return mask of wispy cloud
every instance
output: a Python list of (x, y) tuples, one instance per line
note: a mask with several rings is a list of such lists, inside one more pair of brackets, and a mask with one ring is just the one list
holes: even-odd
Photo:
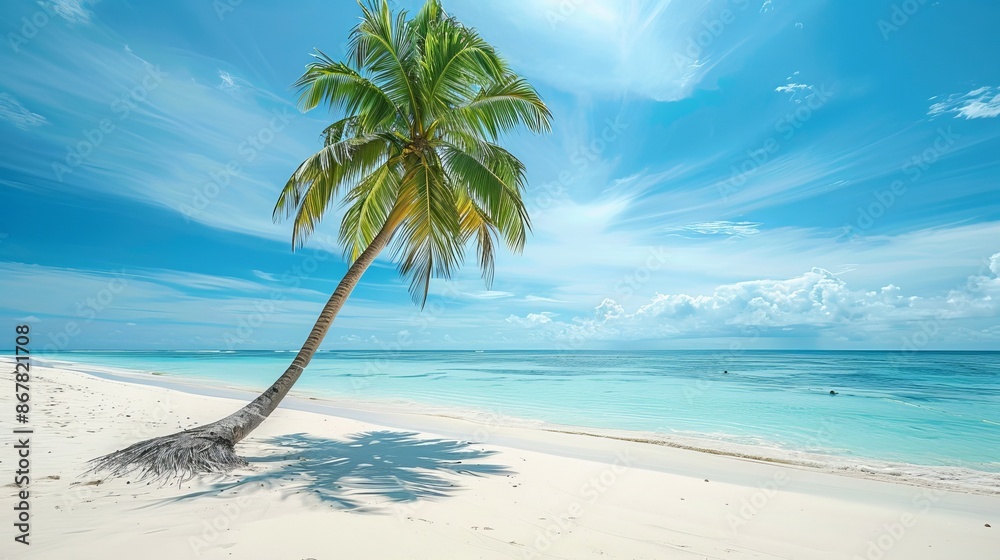
[[(38, 177), (35, 188), (64, 182), (76, 188), (99, 190), (164, 207), (183, 214), (188, 219), (214, 227), (284, 241), (288, 238), (286, 227), (269, 223), (277, 186), (284, 183), (288, 169), (317, 148), (321, 123), (301, 114), (291, 102), (220, 69), (217, 61), (179, 50), (142, 52), (134, 45), (128, 47), (108, 38), (102, 24), (97, 22), (77, 34), (55, 36), (28, 54), (10, 59), (9, 69), (12, 74), (38, 76), (37, 80), (6, 83), (11, 93), (0, 95), (0, 117), (25, 130), (49, 122), (43, 139), (48, 145), (10, 163), (21, 173)], [(82, 131), (89, 131), (102, 119), (112, 126), (86, 154), (66, 159), (67, 148), (79, 145)], [(24, 108), (16, 99), (31, 100), (32, 108), (43, 112), (48, 118)], [(223, 90), (226, 75), (239, 90)], [(57, 163), (63, 171), (53, 173)]]
[(813, 85), (793, 82), (792, 79), (800, 73), (797, 70), (793, 75), (788, 78), (788, 82), (786, 85), (775, 87), (776, 92), (789, 94), (789, 100), (797, 103), (801, 103), (803, 99), (817, 92), (816, 91)]
[(39, 4), (49, 9), (63, 18), (72, 23), (90, 23), (92, 16), (92, 12), (86, 6), (96, 3), (97, 0), (50, 0), (45, 2), (39, 2)]
[[(483, 2), (454, 7), (459, 14), (480, 29), (533, 78), (547, 82), (554, 87), (579, 93), (621, 94), (628, 93), (661, 101), (679, 100), (689, 97), (711, 71), (729, 58), (741, 58), (754, 49), (747, 43), (764, 41), (780, 26), (752, 27), (763, 16), (756, 11), (756, 0), (708, 0), (704, 2), (672, 2), (668, 0), (638, 0), (627, 2), (615, 0), (564, 1), (560, 0), (512, 0), (502, 4)], [(511, 23), (531, 33), (532, 41), (524, 41), (504, 30)]]
[(256, 270), (252, 270), (252, 274), (256, 277), (263, 280), (270, 282), (275, 282), (279, 280), (275, 275), (262, 271), (254, 269)]
[(219, 70), (220, 83), (218, 87), (223, 90), (229, 90), (238, 91), (241, 89), (235, 78), (229, 73), (223, 70)]
[(666, 232), (684, 235), (696, 234), (692, 236), (716, 236), (720, 235), (729, 236), (741, 236), (745, 237), (760, 233), (759, 227), (764, 224), (757, 222), (741, 222), (715, 221), (713, 222), (702, 222), (694, 223), (683, 226), (667, 228)]
[(536, 302), (559, 303), (565, 303), (560, 300), (555, 299), (541, 296), (531, 295), (527, 295), (524, 299), (529, 302)]
[[(944, 99), (931, 104), (927, 115), (936, 116), (944, 114), (954, 114), (956, 118), (962, 117), (966, 119), (993, 118), (1000, 116), (1000, 87), (981, 87), (964, 94), (951, 94)], [(939, 99), (935, 96), (932, 101)]]
[(27, 131), (31, 129), (45, 124), (48, 122), (46, 118), (25, 108), (16, 98), (9, 94), (5, 93), (0, 94), (0, 119), (5, 120), (21, 130)]
[(472, 299), (487, 300), (492, 300), (512, 297), (516, 294), (510, 292), (491, 290), (483, 290), (483, 291), (463, 293), (464, 296)]

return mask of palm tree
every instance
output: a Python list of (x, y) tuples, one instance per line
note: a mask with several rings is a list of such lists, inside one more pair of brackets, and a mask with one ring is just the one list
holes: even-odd
[(360, 6), (364, 16), (350, 34), (348, 62), (337, 62), (319, 50), (297, 83), (304, 111), (326, 104), (345, 115), (323, 131), (324, 146), (298, 166), (280, 194), (272, 217), (292, 219), (292, 250), (303, 244), (336, 200), (347, 207), (338, 233), (351, 266), (321, 312), (304, 345), (285, 372), (267, 390), (236, 413), (213, 423), (143, 442), (94, 460), (93, 469), (120, 475), (136, 472), (142, 477), (190, 477), (203, 472), (224, 472), (246, 464), (233, 448), (273, 412), (308, 365), (335, 318), (367, 268), (388, 248), (416, 303), (424, 304), (432, 277), (449, 278), (474, 242), (485, 283), (492, 284), (495, 245), (502, 242), (513, 252), (521, 251), (531, 224), (521, 196), (526, 182), (524, 164), (497, 143), (503, 135), (522, 126), (537, 134), (549, 131), (551, 114), (532, 86), (516, 74), (485, 40), (442, 10), (439, 0), (430, 0), (409, 20), (405, 11), (393, 14), (386, 0), (372, 0)]

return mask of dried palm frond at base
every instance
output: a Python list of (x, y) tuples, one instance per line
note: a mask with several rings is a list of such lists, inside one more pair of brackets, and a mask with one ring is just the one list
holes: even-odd
[(140, 480), (150, 479), (165, 482), (175, 481), (182, 483), (190, 480), (199, 475), (225, 473), (248, 465), (247, 461), (236, 454), (232, 441), (219, 435), (216, 429), (204, 426), (197, 428), (147, 440), (90, 461), (89, 473), (105, 473), (116, 477), (135, 475)]

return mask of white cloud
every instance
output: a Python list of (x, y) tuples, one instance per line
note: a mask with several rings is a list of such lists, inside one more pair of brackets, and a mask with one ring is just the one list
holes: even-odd
[(96, 0), (51, 0), (46, 2), (39, 2), (40, 5), (72, 23), (89, 23), (92, 17), (92, 12), (85, 6), (96, 3)]
[(263, 271), (257, 270), (252, 270), (252, 274), (256, 277), (265, 281), (274, 282), (278, 281), (278, 278), (274, 275)]
[(606, 298), (595, 308), (592, 317), (577, 317), (568, 322), (554, 321), (549, 313), (530, 313), (523, 317), (510, 315), (505, 322), (522, 327), (543, 328), (551, 339), (620, 340), (681, 337), (741, 336), (748, 332), (817, 334), (831, 331), (847, 339), (889, 333), (910, 322), (931, 320), (936, 322), (960, 319), (995, 318), (1000, 312), (1000, 252), (992, 257), (989, 268), (992, 275), (975, 275), (970, 277), (966, 287), (938, 296), (923, 297), (904, 294), (901, 288), (892, 284), (873, 290), (852, 288), (840, 277), (819, 267), (795, 277), (777, 280), (756, 280), (720, 285), (710, 294), (699, 295), (659, 293), (630, 313), (612, 298)]
[[(50, 119), (44, 135), (54, 148), (27, 155), (19, 164), (21, 171), (41, 176), (41, 187), (59, 188), (59, 181), (72, 188), (94, 189), (183, 212), (186, 218), (213, 227), (287, 242), (290, 229), (286, 224), (272, 224), (270, 217), (278, 191), (295, 165), (319, 146), (316, 134), (327, 120), (322, 114), (304, 115), (294, 107), (290, 95), (283, 99), (231, 74), (240, 91), (220, 90), (218, 61), (180, 50), (170, 50), (144, 60), (137, 47), (125, 48), (120, 41), (110, 39), (96, 26), (78, 34), (53, 36), (34, 52), (9, 60), (9, 74), (43, 76), (37, 80), (11, 82), (7, 96), (0, 96), (0, 117), (24, 129), (45, 123), (47, 119), (23, 108), (14, 99), (29, 100)], [(82, 140), (81, 130), (88, 130), (103, 117), (115, 126), (85, 158), (77, 156), (75, 165), (64, 158), (65, 146), (75, 146)], [(122, 92), (139, 92), (141, 102), (120, 102)], [(336, 230), (324, 223), (318, 234)], [(145, 165), (123, 165), (123, 162), (145, 161)], [(58, 148), (60, 158), (52, 162)], [(53, 162), (62, 166), (56, 173)], [(331, 223), (339, 212), (330, 214)]]
[(221, 81), (218, 87), (223, 90), (231, 90), (238, 91), (241, 89), (239, 85), (231, 74), (223, 70), (219, 70), (219, 77)]
[(557, 299), (539, 296), (533, 295), (527, 295), (524, 299), (529, 302), (539, 302), (558, 303), (562, 303), (562, 301)]
[[(709, 0), (702, 2), (675, 2), (668, 0), (574, 0), (512, 0), (503, 3), (479, 2), (453, 6), (460, 18), (476, 27), (533, 80), (545, 81), (554, 87), (577, 93), (633, 94), (661, 101), (679, 100), (690, 96), (711, 71), (728, 58), (745, 56), (755, 48), (751, 43), (763, 42), (781, 27), (770, 21), (765, 26), (753, 0)], [(522, 35), (509, 33), (511, 24), (533, 37), (532, 41), (521, 41)]]
[(790, 83), (784, 86), (780, 86), (775, 89), (775, 91), (782, 92), (795, 92), (801, 90), (807, 89), (811, 89), (812, 86), (804, 84)]
[[(783, 86), (778, 86), (774, 91), (781, 93), (786, 93), (790, 94), (789, 100), (797, 103), (801, 103), (803, 98), (806, 98), (816, 93), (814, 86), (807, 84), (797, 83), (789, 81), (789, 83)], [(794, 74), (797, 75), (798, 71)]]
[(696, 236), (714, 236), (718, 235), (731, 236), (740, 236), (744, 237), (761, 233), (759, 228), (762, 224), (758, 222), (744, 222), (714, 221), (712, 222), (699, 222), (677, 227), (668, 228), (664, 231), (681, 234), (699, 234)]
[(530, 313), (525, 317), (519, 317), (515, 315), (511, 315), (505, 320), (509, 323), (522, 327), (530, 328), (542, 325), (551, 324), (553, 314), (546, 312), (541, 313)]
[(45, 125), (48, 121), (44, 116), (34, 113), (27, 109), (15, 98), (9, 94), (4, 93), (0, 95), (0, 119), (6, 120), (19, 129), (27, 131), (34, 127)]
[(966, 119), (985, 118), (992, 118), (1000, 116), (1000, 87), (981, 87), (964, 94), (952, 94), (942, 100), (932, 104), (929, 109), (928, 115), (937, 116), (947, 113), (954, 113), (956, 118), (962, 117)]
[[(283, 287), (276, 289), (249, 281), (171, 270), (96, 271), (6, 262), (0, 262), (0, 293), (20, 293), (20, 298), (3, 300), (0, 310), (12, 317), (34, 314), (46, 323), (47, 336), (37, 342), (42, 350), (54, 344), (63, 348), (226, 348), (231, 344), (239, 348), (291, 348), (301, 343), (305, 334), (302, 329), (312, 325), (329, 294), (301, 288)], [(406, 319), (400, 319), (400, 310), (354, 298), (337, 319), (337, 332), (364, 332), (367, 337), (373, 323), (386, 326), (385, 336), (391, 337)], [(114, 334), (113, 330), (134, 324), (133, 333), (126, 339)]]
[(462, 293), (465, 296), (473, 299), (488, 300), (506, 298), (512, 297), (516, 294), (510, 292), (491, 290), (482, 290), (484, 291)]

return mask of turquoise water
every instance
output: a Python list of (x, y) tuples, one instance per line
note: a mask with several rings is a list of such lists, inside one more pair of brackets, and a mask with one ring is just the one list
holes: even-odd
[[(298, 392), (350, 399), (442, 406), (500, 417), (513, 417), (581, 427), (635, 431), (820, 454), (847, 459), (867, 459), (930, 466), (958, 467), (1000, 473), (1000, 353), (923, 352), (906, 355), (898, 352), (744, 352), (738, 354), (692, 351), (608, 352), (320, 352), (319, 353), (295, 388)], [(50, 355), (50, 359), (160, 373), (179, 379), (262, 390), (281, 373), (294, 354), (287, 352), (238, 351), (234, 352), (78, 352)]]

